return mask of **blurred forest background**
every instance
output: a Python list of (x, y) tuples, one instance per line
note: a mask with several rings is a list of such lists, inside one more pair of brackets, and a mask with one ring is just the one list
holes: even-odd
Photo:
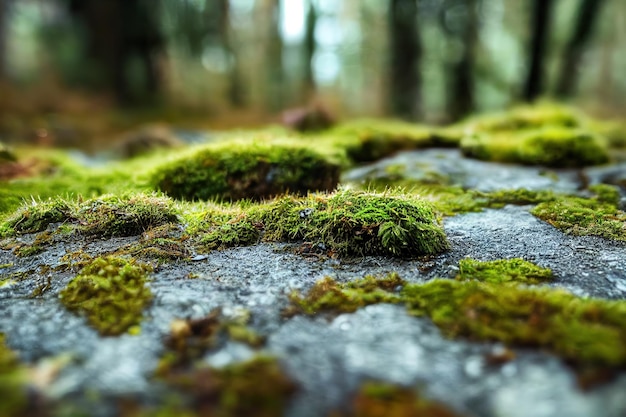
[(156, 119), (174, 123), (194, 122), (213, 127), (247, 126), (275, 120), (285, 109), (318, 103), (338, 117), (389, 116), (432, 123), (450, 123), (470, 113), (504, 108), (509, 105), (545, 97), (570, 102), (602, 116), (619, 117), (626, 108), (626, 0), (139, 0), (0, 0), (0, 140), (6, 141), (51, 135), (71, 141), (73, 129), (105, 130), (125, 127), (135, 122)]

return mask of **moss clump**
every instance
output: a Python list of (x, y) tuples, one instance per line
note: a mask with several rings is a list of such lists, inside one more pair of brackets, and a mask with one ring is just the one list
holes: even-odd
[(446, 144), (443, 136), (434, 135), (432, 129), (406, 122), (395, 120), (362, 119), (344, 123), (331, 130), (327, 135), (335, 145), (345, 149), (349, 159), (356, 163), (374, 161), (390, 155), (399, 151)]
[(111, 194), (84, 202), (76, 210), (76, 217), (81, 224), (80, 230), (86, 234), (106, 237), (121, 236), (130, 236), (139, 234), (150, 228), (177, 221), (177, 214), (173, 207), (171, 200), (153, 195), (139, 194), (117, 196)]
[(568, 234), (580, 236), (585, 235), (592, 235), (614, 240), (626, 241), (626, 213), (618, 209), (614, 204), (618, 196), (606, 186), (594, 187), (598, 194), (595, 198), (589, 199), (574, 197), (560, 198), (554, 201), (541, 203), (530, 211), (535, 216)]
[(27, 405), (26, 374), (24, 370), (20, 365), (16, 354), (6, 346), (4, 334), (0, 333), (0, 399), (0, 415), (8, 417), (18, 417), (26, 415)]
[(12, 215), (5, 220), (0, 226), (0, 236), (9, 236), (17, 234), (21, 234), (39, 232), (45, 230), (49, 224), (66, 221), (71, 215), (72, 208), (69, 202), (61, 198), (45, 201), (37, 201), (33, 199), (30, 203), (25, 204)]
[(306, 297), (292, 295), (293, 312), (312, 314), (325, 310), (337, 312), (351, 311), (361, 306), (378, 302), (405, 303), (410, 314), (429, 317), (448, 337), (466, 337), (477, 340), (499, 341), (506, 344), (541, 348), (555, 353), (581, 368), (626, 366), (626, 302), (595, 299), (583, 299), (561, 290), (524, 288), (518, 285), (508, 285), (472, 280), (463, 281), (437, 279), (424, 284), (404, 284), (401, 289), (386, 284), (390, 279), (399, 286), (404, 283), (397, 277), (393, 275), (383, 279), (383, 284), (377, 285), (373, 277), (345, 284), (339, 284), (328, 278), (317, 284)]
[(103, 335), (119, 335), (138, 325), (141, 319), (142, 311), (150, 302), (152, 298), (151, 291), (146, 287), (147, 273), (151, 270), (148, 266), (135, 263), (134, 261), (110, 256), (97, 258), (84, 267), (80, 272), (60, 293), (61, 302), (69, 309), (85, 315), (90, 324)]
[(327, 277), (316, 282), (305, 298), (299, 292), (293, 292), (290, 296), (291, 305), (284, 313), (288, 316), (301, 313), (312, 315), (319, 312), (326, 311), (337, 313), (349, 313), (367, 305), (379, 303), (396, 303), (400, 301), (399, 295), (394, 292), (406, 283), (396, 274), (391, 274), (383, 278), (377, 278), (369, 276), (341, 285), (331, 278)]
[(462, 281), (473, 280), (495, 284), (507, 283), (509, 282), (531, 284), (537, 284), (554, 279), (551, 269), (540, 267), (532, 263), (519, 258), (512, 259), (490, 261), (484, 262), (473, 259), (462, 259), (459, 263), (459, 273), (455, 279)]
[(498, 132), (541, 128), (547, 126), (555, 126), (571, 128), (581, 127), (587, 124), (583, 115), (573, 108), (552, 103), (541, 103), (536, 105), (532, 105), (518, 106), (504, 112), (494, 113), (473, 117), (463, 122), (462, 126), (466, 131), (473, 132)]
[(264, 226), (263, 239), (271, 241), (301, 241), (318, 243), (341, 255), (386, 255), (406, 257), (440, 253), (450, 248), (444, 232), (437, 223), (430, 206), (421, 200), (414, 197), (388, 194), (378, 194), (343, 190), (329, 195), (312, 195), (306, 198), (284, 197), (266, 205), (250, 208), (249, 213), (249, 222)]
[(339, 413), (331, 413), (331, 417), (351, 416), (368, 417), (453, 417), (458, 415), (441, 404), (423, 399), (417, 390), (386, 383), (378, 382), (366, 382), (361, 387), (352, 400), (352, 408), (349, 412)]
[(177, 215), (171, 200), (153, 195), (137, 193), (137, 194), (108, 195), (84, 201), (73, 201), (59, 197), (45, 201), (35, 201), (24, 206), (8, 218), (0, 227), (0, 236), (9, 236), (40, 231), (48, 227), (52, 223), (65, 222), (77, 224), (76, 229), (87, 235), (106, 237), (127, 236), (139, 234), (151, 227), (177, 221)]
[(50, 245), (53, 241), (53, 236), (51, 232), (42, 232), (37, 235), (32, 244), (21, 244), (17, 246), (14, 250), (14, 254), (19, 257), (26, 257), (34, 255), (40, 253), (44, 251), (46, 246)]
[(158, 189), (177, 199), (194, 200), (206, 200), (210, 199), (227, 200), (254, 199), (258, 200), (282, 194), (288, 191), (297, 194), (304, 194), (309, 191), (320, 190), (328, 191), (335, 188), (339, 179), (339, 167), (308, 147), (295, 145), (250, 143), (242, 144), (229, 142), (221, 145), (212, 145), (198, 149), (175, 160), (158, 167), (152, 176), (151, 183)]
[(578, 167), (601, 164), (609, 161), (609, 155), (607, 146), (600, 136), (584, 130), (555, 127), (547, 127), (535, 130), (502, 132), (492, 134), (476, 134), (467, 136), (460, 142), (461, 149), (466, 156), (484, 160), (556, 167)]
[(270, 417), (282, 415), (290, 397), (296, 390), (295, 384), (283, 373), (277, 360), (271, 357), (263, 356), (257, 356), (246, 362), (229, 365), (219, 369), (206, 367), (183, 373), (179, 373), (165, 376), (165, 380), (171, 385), (180, 389), (186, 394), (191, 396), (190, 409), (202, 415), (213, 415), (227, 417)]

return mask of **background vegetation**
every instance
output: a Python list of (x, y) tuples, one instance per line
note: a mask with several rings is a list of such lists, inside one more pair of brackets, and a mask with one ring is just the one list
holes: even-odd
[[(387, 115), (436, 123), (451, 122), (473, 112), (497, 109), (514, 103), (546, 97), (569, 101), (603, 115), (616, 116), (626, 107), (626, 54), (622, 53), (626, 37), (626, 1), (615, 0), (221, 0), (0, 0), (0, 78), (3, 92), (0, 102), (0, 140), (10, 140), (16, 126), (29, 116), (29, 123), (46, 127), (63, 125), (61, 114), (90, 115), (92, 124), (98, 124), (96, 115), (115, 108), (133, 109), (133, 116), (201, 119), (216, 126), (249, 125), (273, 120), (286, 109), (318, 102), (337, 116)], [(48, 134), (39, 129), (32, 132), (33, 138)]]

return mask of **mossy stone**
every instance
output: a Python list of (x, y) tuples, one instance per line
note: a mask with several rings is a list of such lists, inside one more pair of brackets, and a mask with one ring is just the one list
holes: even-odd
[(155, 188), (177, 199), (192, 200), (235, 200), (246, 199), (259, 200), (286, 193), (305, 194), (309, 191), (329, 191), (334, 189), (338, 184), (340, 167), (306, 146), (275, 144), (246, 143), (204, 147), (158, 167), (152, 176), (151, 182)]

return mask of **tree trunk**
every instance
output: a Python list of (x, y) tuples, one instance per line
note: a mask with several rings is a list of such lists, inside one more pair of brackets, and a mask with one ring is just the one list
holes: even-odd
[(304, 83), (305, 97), (309, 98), (313, 94), (316, 89), (313, 67), (313, 59), (316, 47), (315, 31), (317, 20), (317, 11), (313, 0), (308, 0), (308, 8), (306, 20), (304, 44), (304, 54), (305, 70)]
[(533, 4), (532, 23), (532, 34), (529, 55), (529, 67), (524, 87), (523, 96), (525, 101), (532, 101), (542, 94), (544, 89), (544, 59), (549, 37), (551, 22), (551, 16), (553, 5), (553, 0), (534, 0)]
[(563, 98), (570, 97), (574, 94), (577, 83), (580, 64), (583, 53), (587, 44), (591, 38), (594, 30), (594, 26), (600, 11), (603, 0), (582, 0), (579, 10), (575, 28), (565, 50), (556, 91), (557, 95)]
[(474, 89), (474, 54), (476, 45), (478, 41), (478, 17), (477, 12), (478, 0), (465, 0), (459, 3), (455, 7), (465, 7), (464, 22), (455, 30), (448, 29), (448, 34), (458, 39), (463, 48), (460, 58), (451, 64), (449, 74), (451, 87), (448, 91), (448, 116), (453, 120), (459, 119), (473, 111), (475, 106)]
[(417, 5), (416, 0), (391, 0), (389, 13), (390, 43), (390, 95), (389, 99), (392, 113), (403, 118), (414, 118), (420, 113), (420, 79), (418, 71), (418, 65), (421, 54), (421, 47), (417, 27)]
[(265, 100), (267, 108), (272, 112), (281, 110), (284, 105), (284, 98), (285, 94), (284, 89), (283, 52), (283, 43), (279, 28), (280, 20), (280, 0), (266, 0), (263, 4), (265, 13), (267, 17), (266, 21), (268, 26), (265, 28), (267, 34), (266, 51), (264, 61), (266, 72), (265, 82), (266, 86), (265, 91)]

